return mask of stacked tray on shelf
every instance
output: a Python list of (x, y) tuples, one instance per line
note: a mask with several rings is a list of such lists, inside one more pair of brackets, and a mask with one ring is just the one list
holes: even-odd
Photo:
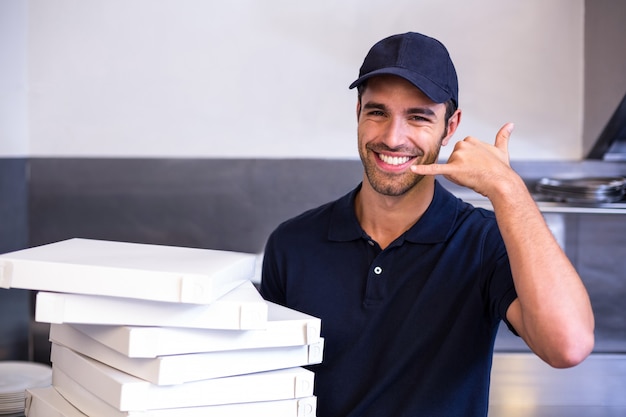
[(52, 372), (51, 368), (47, 365), (23, 361), (0, 361), (0, 416), (20, 415), (24, 412), (25, 394), (27, 389), (43, 387), (50, 385)]
[(609, 203), (620, 201), (626, 193), (626, 178), (620, 177), (582, 177), (580, 178), (542, 178), (536, 184), (535, 189), (538, 193), (547, 198), (554, 201), (573, 203)]

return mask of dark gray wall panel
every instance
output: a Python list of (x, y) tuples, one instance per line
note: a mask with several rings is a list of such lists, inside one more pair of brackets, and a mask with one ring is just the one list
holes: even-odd
[[(27, 159), (0, 159), (0, 254), (24, 248), (27, 246), (28, 233), (27, 202)], [(29, 291), (10, 289), (0, 289), (0, 360), (24, 360), (29, 358), (28, 341), (28, 334), (30, 314)]]
[(29, 348), (29, 329), (31, 317), (30, 291), (15, 289), (0, 289), (0, 361), (5, 360), (28, 360), (31, 356), (31, 352)]
[(309, 160), (113, 159), (31, 159), (30, 207), (30, 245), (37, 245), (74, 237), (79, 237), (221, 249), (257, 253), (262, 251), (267, 236), (278, 223), (302, 211), (343, 195), (360, 181), (362, 175), (360, 161)]
[(576, 266), (589, 292), (596, 320), (596, 350), (607, 352), (626, 352), (626, 311), (625, 307), (626, 289), (626, 215), (587, 215), (578, 215), (579, 226), (578, 231), (577, 259)]
[(8, 252), (26, 247), (28, 242), (27, 190), (28, 186), (27, 179), (27, 173), (28, 167), (26, 159), (14, 158), (15, 159), (0, 159), (0, 253)]

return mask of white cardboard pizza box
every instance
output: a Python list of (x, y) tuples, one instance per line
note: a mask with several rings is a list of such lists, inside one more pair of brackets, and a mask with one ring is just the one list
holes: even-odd
[(0, 287), (71, 293), (101, 295), (173, 302), (207, 304), (239, 285), (242, 281), (251, 279), (254, 275), (256, 256), (252, 254), (215, 250), (75, 238), (0, 255)]
[(129, 357), (150, 358), (167, 355), (257, 348), (314, 344), (320, 340), (321, 319), (270, 302), (266, 302), (268, 309), (267, 323), (264, 329), (239, 331), (212, 329), (202, 329), (167, 327), (122, 326), (83, 324), (70, 324), (76, 329), (105, 345)]
[(266, 328), (268, 309), (267, 304), (250, 281), (246, 281), (223, 296), (209, 304), (197, 304), (175, 303), (105, 296), (63, 293), (39, 292), (36, 297), (35, 316), (36, 321), (51, 323), (76, 323), (149, 326), (166, 326), (211, 329), (262, 329)]
[(62, 324), (52, 324), (50, 331), (50, 339), (54, 345), (60, 344), (74, 351), (112, 367), (157, 385), (170, 385), (213, 378), (217, 378), (316, 364), (322, 362), (323, 350), (323, 339), (312, 345), (250, 349), (163, 356), (155, 358), (130, 358), (96, 341), (70, 326)]
[(25, 407), (24, 412), (26, 417), (85, 417), (86, 415), (62, 397), (52, 386), (41, 388), (35, 388), (26, 390), (25, 395)]
[(25, 393), (25, 408), (24, 412), (26, 417), (85, 417), (86, 415), (61, 396), (52, 386), (47, 386), (49, 387), (28, 389)]
[(316, 413), (317, 400), (315, 396), (306, 397), (293, 399), (217, 405), (148, 410), (122, 411), (118, 410), (94, 395), (61, 371), (57, 370), (55, 376), (59, 385), (58, 389), (62, 396), (59, 393), (60, 400), (67, 401), (86, 414), (92, 417), (206, 417), (239, 417), (244, 416), (267, 417), (315, 417)]
[(191, 382), (175, 385), (159, 386), (120, 371), (61, 346), (53, 345), (51, 355), (53, 366), (52, 384), (60, 391), (64, 388), (59, 376), (63, 373), (90, 392), (120, 411), (145, 410), (188, 407), (280, 400), (313, 396), (314, 373), (303, 368), (293, 368)]

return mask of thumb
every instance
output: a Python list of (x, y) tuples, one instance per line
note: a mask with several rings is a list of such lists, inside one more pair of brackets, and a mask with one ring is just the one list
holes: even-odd
[(510, 122), (504, 125), (498, 132), (496, 135), (495, 144), (496, 147), (508, 153), (508, 143), (512, 132), (514, 128), (514, 124)]

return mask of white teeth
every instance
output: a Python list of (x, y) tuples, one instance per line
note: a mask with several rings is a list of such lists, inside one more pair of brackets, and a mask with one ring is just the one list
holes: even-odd
[(400, 165), (405, 163), (409, 161), (410, 159), (409, 157), (403, 156), (405, 157), (390, 156), (382, 154), (379, 154), (380, 159), (387, 164), (392, 165)]

